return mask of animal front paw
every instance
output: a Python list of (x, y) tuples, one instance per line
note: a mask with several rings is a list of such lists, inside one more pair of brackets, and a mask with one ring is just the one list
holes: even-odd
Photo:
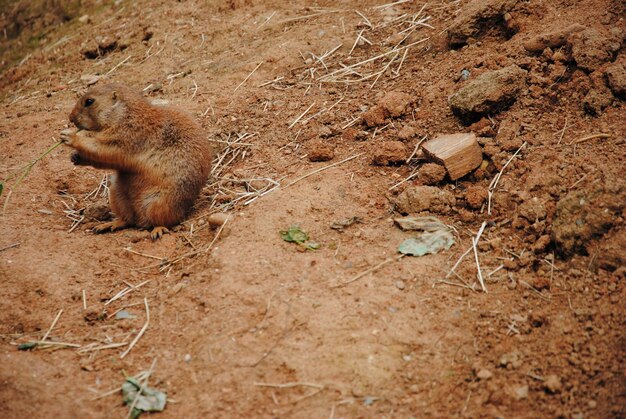
[(62, 131), (61, 130), (60, 137), (62, 143), (63, 141), (63, 143), (71, 146), (72, 142), (72, 141), (78, 130), (69, 128), (71, 129), (66, 129)]
[(75, 165), (82, 165), (84, 164), (84, 160), (82, 156), (78, 153), (80, 152), (73, 152), (70, 158), (71, 162)]

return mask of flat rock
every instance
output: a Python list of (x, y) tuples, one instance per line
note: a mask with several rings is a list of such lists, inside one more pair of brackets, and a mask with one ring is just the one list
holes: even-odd
[(586, 29), (585, 26), (578, 24), (572, 24), (572, 25), (538, 35), (528, 40), (523, 43), (524, 48), (529, 52), (540, 53), (547, 47), (554, 49), (565, 45), (570, 35), (574, 33), (580, 32)]
[(504, 15), (511, 10), (520, 0), (473, 0), (461, 8), (459, 15), (454, 19), (448, 31), (448, 39), (451, 46), (460, 46), (466, 43), (469, 37), (476, 37), (488, 27), (492, 27), (494, 24), (486, 24), (490, 22), (504, 22)]
[(594, 71), (613, 58), (616, 51), (618, 51), (621, 45), (615, 36), (608, 36), (591, 27), (582, 31), (574, 34), (569, 38), (568, 43), (571, 47), (572, 52), (572, 56), (578, 66), (583, 69), (589, 71)]
[(455, 115), (467, 121), (472, 122), (477, 120), (484, 115), (496, 113), (507, 108), (514, 103), (517, 97), (525, 91), (527, 87), (525, 79), (527, 72), (516, 65), (512, 65), (499, 70), (491, 71), (484, 73), (468, 84), (451, 96), (449, 102)]
[(456, 200), (454, 196), (451, 192), (438, 188), (430, 186), (417, 186), (407, 188), (398, 196), (394, 202), (399, 212), (403, 214), (414, 214), (426, 211), (434, 213), (440, 213), (444, 214), (450, 212), (451, 208), (456, 204)]
[(374, 150), (373, 164), (383, 166), (403, 164), (407, 158), (407, 150), (403, 142), (397, 141), (384, 141)]

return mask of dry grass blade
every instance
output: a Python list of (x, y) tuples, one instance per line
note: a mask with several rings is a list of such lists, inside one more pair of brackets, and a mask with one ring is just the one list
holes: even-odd
[(332, 287), (333, 288), (338, 288), (346, 285), (356, 281), (361, 278), (371, 273), (376, 271), (390, 263), (401, 259), (407, 255), (403, 254), (394, 258), (389, 258), (374, 266), (358, 274), (349, 280), (341, 283)]
[(148, 304), (147, 298), (144, 297), (144, 301), (146, 316), (146, 320), (143, 326), (137, 335), (133, 340), (128, 347), (120, 356), (122, 360), (132, 349), (143, 335), (147, 329), (149, 325), (150, 319), (149, 305)]
[(504, 171), (513, 160), (527, 144), (526, 140), (509, 159), (502, 168), (499, 172), (493, 179), (490, 184), (488, 190), (488, 215), (491, 215), (491, 204), (492, 196)]
[(481, 268), (480, 266), (478, 253), (477, 246), (479, 240), (488, 222), (484, 221), (483, 222), (475, 238), (472, 239), (472, 243), (474, 252), (478, 278), (481, 286), (482, 291), (486, 293), (487, 291), (485, 286)]
[(133, 412), (138, 401), (145, 388), (147, 387), (149, 378), (153, 372), (154, 368), (156, 364), (156, 357), (152, 363), (149, 370), (147, 372), (141, 379), (141, 384), (132, 403), (129, 408), (128, 414), (126, 418), (128, 419), (133, 417)]
[(307, 174), (298, 178), (284, 186), (284, 189), (294, 185), (302, 180), (320, 172), (339, 165), (356, 158), (367, 153), (363, 152), (352, 156), (335, 163), (328, 165)]
[(263, 61), (261, 61), (248, 75), (234, 90), (235, 93), (242, 85), (246, 83), (246, 82), (257, 70), (263, 63)]

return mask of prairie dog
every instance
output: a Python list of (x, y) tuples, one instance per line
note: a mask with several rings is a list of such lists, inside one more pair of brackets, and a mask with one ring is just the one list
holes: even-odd
[(151, 229), (151, 238), (156, 239), (168, 232), (168, 228), (180, 223), (185, 217), (197, 198), (209, 175), (212, 156), (207, 138), (201, 127), (188, 114), (169, 107), (152, 105), (140, 94), (121, 84), (108, 84), (90, 88), (77, 102), (70, 114), (70, 120), (79, 130), (65, 130), (60, 135), (65, 144), (77, 150), (72, 156), (72, 163), (116, 171), (111, 180), (110, 199), (111, 210), (118, 217), (114, 221), (101, 224), (94, 228), (95, 233), (118, 230), (131, 226)]

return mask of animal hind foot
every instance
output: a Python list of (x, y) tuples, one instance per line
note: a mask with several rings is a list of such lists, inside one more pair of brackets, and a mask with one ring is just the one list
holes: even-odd
[(97, 234), (101, 234), (107, 232), (112, 232), (126, 228), (128, 224), (121, 220), (115, 220), (113, 221), (100, 224), (93, 228), (92, 231)]
[(169, 229), (163, 226), (156, 226), (151, 230), (150, 235), (152, 239), (152, 240), (156, 240), (160, 238), (165, 234), (169, 234)]

